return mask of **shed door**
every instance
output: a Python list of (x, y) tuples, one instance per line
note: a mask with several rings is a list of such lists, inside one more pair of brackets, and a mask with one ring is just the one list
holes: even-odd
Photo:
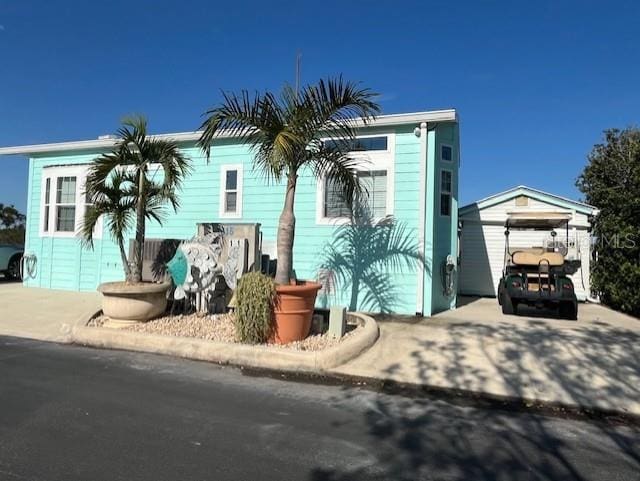
[(468, 295), (495, 296), (503, 267), (504, 245), (504, 227), (497, 225), (485, 225), (469, 222), (464, 224), (462, 232), (461, 241), (460, 293)]

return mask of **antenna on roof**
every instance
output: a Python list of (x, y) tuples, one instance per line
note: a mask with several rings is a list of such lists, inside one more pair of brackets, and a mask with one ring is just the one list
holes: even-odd
[(298, 95), (300, 87), (300, 78), (301, 62), (302, 54), (299, 49), (296, 56), (295, 81), (295, 85), (296, 99)]

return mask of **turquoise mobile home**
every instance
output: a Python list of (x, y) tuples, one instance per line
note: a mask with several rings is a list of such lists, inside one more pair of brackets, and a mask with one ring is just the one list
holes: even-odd
[[(374, 122), (362, 126), (352, 156), (360, 160), (359, 174), (366, 185), (368, 209), (376, 219), (393, 216), (402, 233), (425, 261), (395, 269), (381, 268), (374, 276), (378, 283), (361, 280), (362, 289), (386, 289), (385, 293), (376, 292), (357, 300), (358, 308), (365, 310), (385, 310), (405, 314), (430, 314), (455, 307), (458, 236), (459, 129), (456, 110), (433, 111), (379, 116)], [(29, 287), (94, 291), (101, 282), (123, 279), (120, 256), (104, 225), (99, 225), (93, 250), (82, 247), (77, 233), (88, 205), (83, 194), (85, 177), (93, 159), (112, 148), (117, 140), (109, 135), (93, 140), (0, 148), (0, 155), (26, 155), (29, 159), (26, 254), (35, 257), (36, 267), (23, 281)], [(185, 132), (157, 136), (176, 140), (190, 160), (193, 170), (180, 192), (181, 207), (176, 214), (171, 213), (162, 226), (152, 223), (147, 226), (147, 238), (187, 239), (195, 235), (197, 223), (260, 223), (262, 253), (273, 253), (278, 219), (284, 199), (284, 185), (268, 184), (252, 167), (252, 153), (248, 146), (231, 137), (221, 136), (213, 145), (209, 162), (196, 145), (200, 132)], [(340, 200), (325, 180), (306, 172), (300, 175), (296, 200), (296, 241), (294, 251), (294, 267), (299, 278), (332, 278), (322, 260), (328, 249), (333, 243), (337, 232), (349, 222)], [(319, 297), (318, 304), (351, 304), (351, 287), (332, 282)], [(382, 293), (385, 305), (376, 307), (367, 302)], [(361, 255), (366, 255), (368, 246), (361, 246)]]

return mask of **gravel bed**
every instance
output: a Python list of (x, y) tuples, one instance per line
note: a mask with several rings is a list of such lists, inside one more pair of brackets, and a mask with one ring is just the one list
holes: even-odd
[[(171, 336), (195, 338), (220, 342), (237, 343), (233, 321), (233, 314), (204, 315), (195, 313), (186, 315), (165, 316), (143, 323), (124, 328), (122, 329), (135, 332), (159, 334)], [(313, 334), (301, 341), (294, 342), (284, 345), (274, 344), (269, 346), (300, 351), (316, 351), (328, 348), (336, 345), (352, 335), (360, 327), (352, 325), (344, 337), (338, 340), (330, 337), (326, 334)], [(102, 327), (107, 318), (101, 315), (94, 318), (89, 322), (87, 326)]]

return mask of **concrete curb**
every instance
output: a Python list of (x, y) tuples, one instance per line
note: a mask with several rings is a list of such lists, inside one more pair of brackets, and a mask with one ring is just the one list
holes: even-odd
[(273, 370), (320, 373), (341, 365), (361, 354), (375, 343), (379, 335), (379, 328), (374, 319), (361, 313), (349, 313), (362, 321), (362, 329), (335, 346), (321, 351), (296, 351), (277, 347), (244, 345), (189, 338), (140, 333), (113, 329), (85, 326), (92, 316), (85, 317), (72, 328), (71, 343), (100, 348), (127, 350), (154, 353), (198, 360)]
[(573, 403), (549, 401), (532, 398), (508, 395), (501, 395), (463, 389), (443, 387), (435, 385), (408, 383), (385, 378), (357, 376), (334, 371), (325, 372), (321, 374), (300, 372), (283, 374), (277, 371), (255, 369), (251, 370), (246, 369), (245, 375), (257, 377), (265, 377), (288, 381), (336, 386), (348, 386), (380, 393), (418, 399), (441, 400), (459, 406), (492, 409), (498, 409), (509, 412), (520, 412), (568, 419), (602, 421), (619, 424), (632, 424), (640, 427), (640, 415), (630, 411)]

